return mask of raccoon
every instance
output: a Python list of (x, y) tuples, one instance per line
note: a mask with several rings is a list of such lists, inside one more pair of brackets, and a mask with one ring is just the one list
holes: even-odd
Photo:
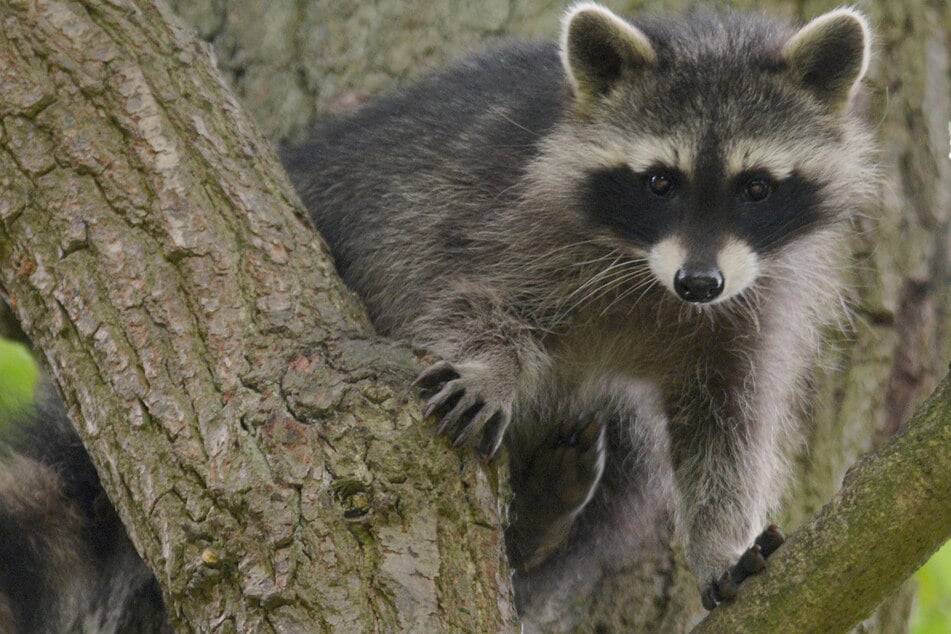
[(559, 44), (518, 44), (469, 59), (324, 127), (312, 140), (284, 152), (284, 161), (347, 283), (361, 296), (381, 333), (418, 344), (439, 359), (416, 380), (428, 398), (425, 414), (438, 417), (438, 429), (459, 445), (471, 442), (487, 458), (506, 443), (514, 491), (506, 535), (521, 611), (539, 614), (592, 587), (603, 570), (632, 558), (656, 514), (668, 508), (708, 609), (733, 596), (737, 585), (783, 540), (767, 518), (778, 501), (799, 440), (798, 421), (805, 379), (825, 329), (840, 315), (844, 243), (856, 203), (871, 196), (873, 145), (852, 104), (869, 62), (870, 36), (865, 17), (850, 8), (831, 11), (797, 30), (762, 16), (696, 13), (677, 19), (623, 19), (599, 4), (581, 3), (567, 11)]
[[(441, 432), (491, 458), (505, 442), (514, 493), (506, 536), (520, 612), (529, 622), (554, 624), (564, 601), (592, 593), (604, 572), (636, 558), (640, 547), (664, 531), (669, 513), (697, 579), (703, 604), (712, 610), (782, 541), (776, 528), (766, 527), (798, 443), (798, 414), (804, 382), (825, 328), (840, 314), (844, 242), (855, 205), (873, 193), (872, 143), (853, 108), (854, 95), (869, 63), (869, 29), (861, 14), (845, 8), (820, 16), (798, 30), (760, 16), (697, 13), (676, 19), (623, 19), (598, 4), (582, 3), (567, 11), (559, 44), (514, 44), (467, 60), (322, 128), (312, 140), (284, 151), (284, 163), (334, 254), (339, 272), (364, 301), (380, 332), (424, 347), (439, 359), (417, 379)], [(57, 398), (48, 394), (0, 454), (0, 626), (3, 631), (170, 631), (157, 582), (130, 545)]]

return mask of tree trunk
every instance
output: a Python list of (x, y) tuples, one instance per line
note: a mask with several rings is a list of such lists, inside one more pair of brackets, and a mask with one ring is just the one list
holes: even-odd
[[(514, 618), (498, 529), (503, 506), (496, 471), (450, 452), (419, 420), (418, 403), (402, 387), (420, 366), (410, 350), (375, 340), (361, 311), (336, 278), (266, 145), (210, 67), (205, 49), (195, 46), (162, 8), (144, 2), (17, 2), (3, 5), (0, 185), (0, 277), (24, 329), (44, 355), (131, 535), (162, 583), (176, 620), (198, 631), (496, 631), (513, 627)], [(836, 339), (817, 378), (811, 442), (782, 524), (793, 529), (830, 498), (857, 457), (882, 445), (930, 389), (951, 352), (949, 262), (951, 201), (949, 41), (951, 8), (945, 3), (875, 1), (866, 6), (878, 34), (867, 108), (882, 141), (882, 204), (858, 221), (854, 331)], [(431, 0), (408, 13), (402, 3), (209, 2), (178, 0), (174, 5), (214, 46), (221, 67), (272, 139), (296, 138), (316, 114), (338, 111), (502, 32), (554, 37), (561, 8), (525, 0), (479, 3)], [(581, 631), (685, 631), (703, 616), (693, 582), (663, 525), (653, 550), (571, 609)], [(903, 632), (909, 601), (906, 592), (864, 624), (867, 632)], [(803, 19), (837, 5), (822, 1), (796, 11)], [(646, 2), (636, 10), (680, 8), (681, 2)]]
[(335, 276), (327, 252), (300, 208), (270, 147), (221, 82), (208, 54), (162, 5), (149, 2), (22, 2), (2, 4), (0, 44), (2, 143), (0, 208), (2, 285), (27, 334), (42, 353), (132, 539), (160, 580), (175, 622), (183, 630), (224, 632), (363, 631), (496, 631), (511, 627), (513, 612), (499, 532), (500, 500), (495, 472), (453, 452), (420, 423), (419, 403), (406, 397), (406, 383), (423, 367), (409, 349), (375, 339), (361, 309)]

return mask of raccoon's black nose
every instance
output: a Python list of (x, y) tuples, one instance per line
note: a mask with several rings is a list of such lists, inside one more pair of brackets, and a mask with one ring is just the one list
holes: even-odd
[(678, 295), (685, 301), (696, 303), (705, 303), (713, 300), (722, 292), (724, 285), (724, 278), (718, 269), (704, 269), (696, 270), (682, 266), (675, 275), (674, 287)]

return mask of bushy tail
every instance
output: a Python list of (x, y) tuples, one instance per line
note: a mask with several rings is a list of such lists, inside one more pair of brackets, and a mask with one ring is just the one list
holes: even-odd
[(66, 415), (61, 400), (50, 386), (40, 385), (34, 410), (3, 426), (0, 441), (0, 631), (19, 634), (77, 632), (90, 633), (171, 633), (158, 583), (134, 549), (99, 483), (98, 475)]

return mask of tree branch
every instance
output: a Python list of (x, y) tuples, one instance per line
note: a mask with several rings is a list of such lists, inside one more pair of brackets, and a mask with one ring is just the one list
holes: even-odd
[(864, 618), (951, 537), (951, 411), (951, 375), (947, 376), (911, 419), (885, 447), (860, 461), (847, 473), (842, 490), (817, 515), (799, 530), (770, 558), (766, 571), (742, 583), (736, 602), (716, 608), (695, 630), (693, 634), (710, 634), (742, 632), (813, 631), (846, 632)]

